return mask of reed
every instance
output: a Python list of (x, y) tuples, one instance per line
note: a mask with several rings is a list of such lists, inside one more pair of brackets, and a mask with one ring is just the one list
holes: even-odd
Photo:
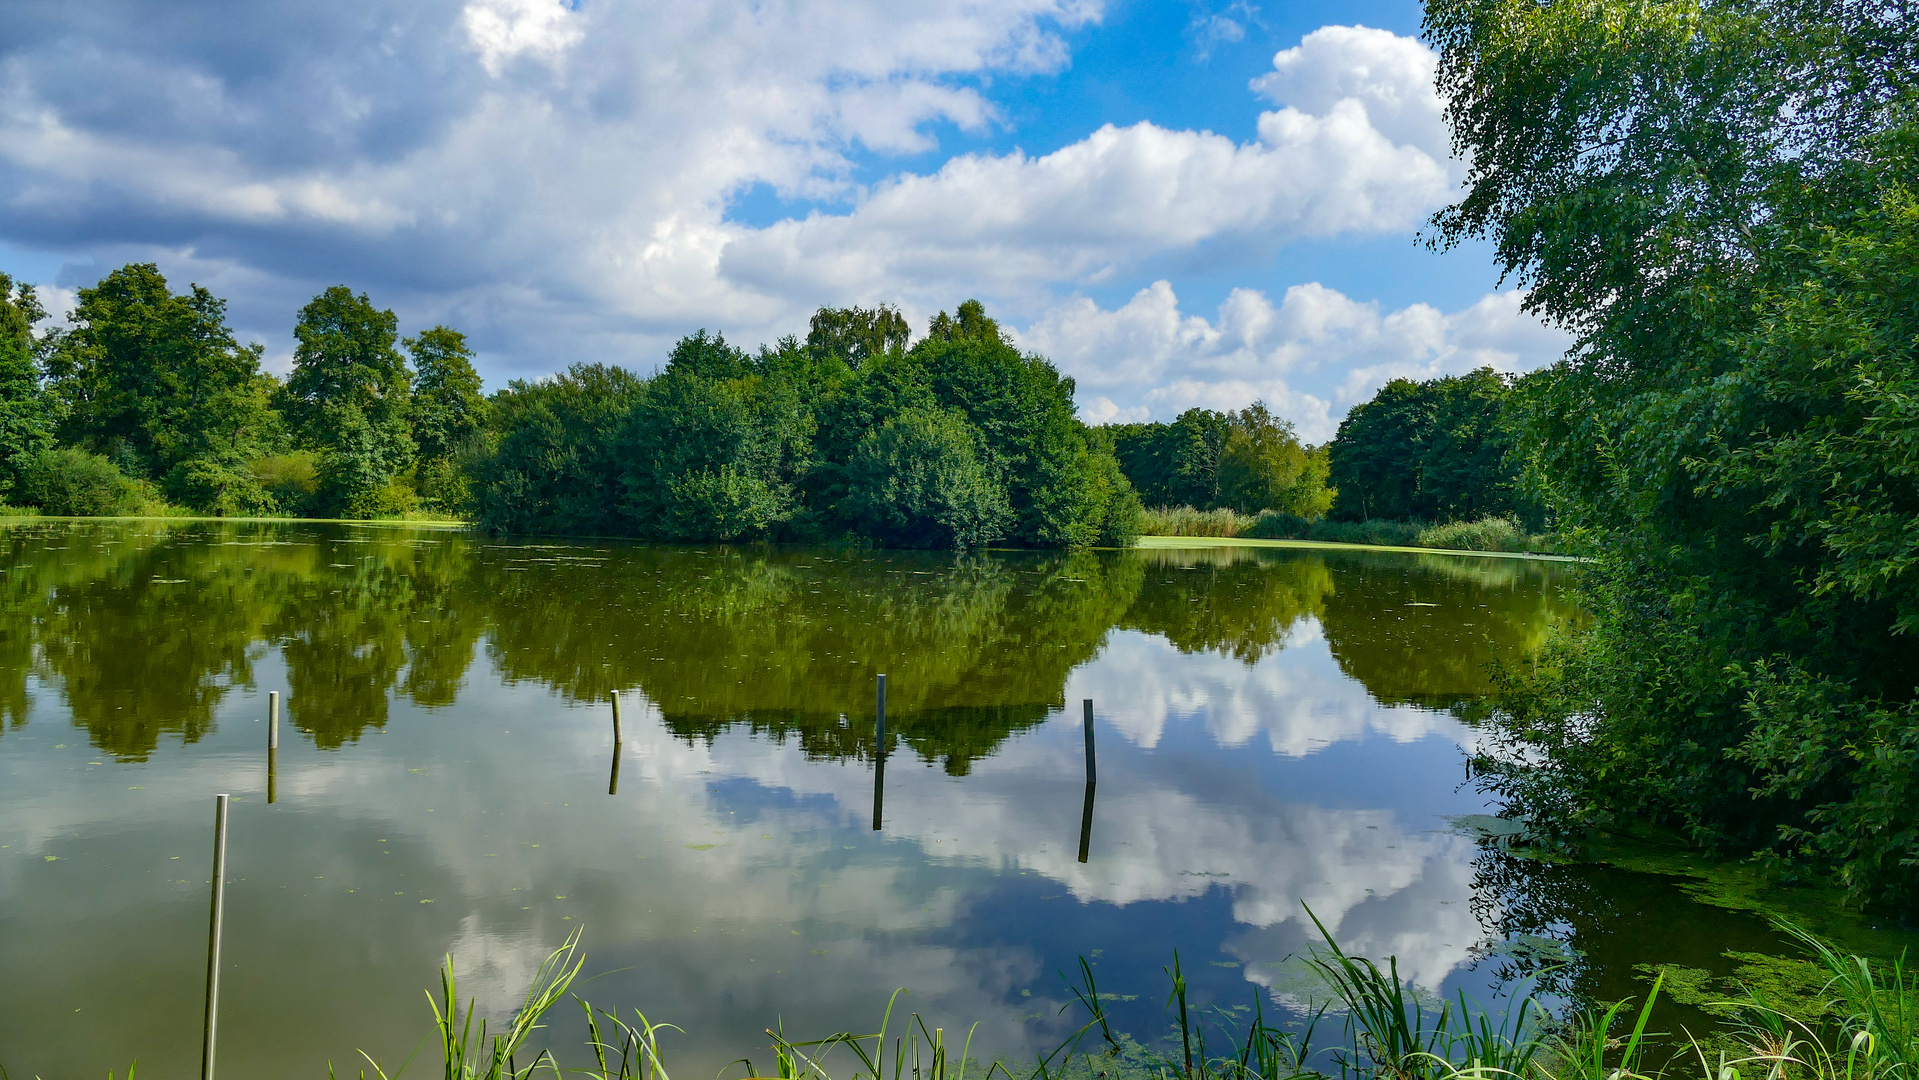
[(1203, 537), (1238, 537), (1246, 535), (1257, 517), (1225, 508), (1202, 511), (1189, 506), (1151, 508), (1144, 511), (1140, 531), (1142, 535)]
[[(977, 1023), (955, 1053), (944, 1031), (916, 1012), (895, 1023), (902, 990), (893, 993), (874, 1033), (846, 1031), (807, 1041), (791, 1041), (782, 1029), (767, 1029), (770, 1072), (744, 1057), (734, 1062), (750, 1080), (969, 1080), (1132, 1080), (1685, 1080), (1696, 1064), (1698, 1080), (1919, 1080), (1919, 983), (1902, 958), (1887, 965), (1840, 953), (1810, 934), (1782, 924), (1829, 972), (1830, 1021), (1794, 1018), (1751, 992), (1737, 1006), (1734, 1036), (1740, 1052), (1713, 1051), (1689, 1035), (1681, 1046), (1690, 1052), (1654, 1068), (1655, 1050), (1674, 1046), (1649, 1027), (1664, 976), (1656, 978), (1644, 1000), (1609, 1003), (1550, 1016), (1524, 985), (1509, 991), (1510, 1006), (1495, 1014), (1460, 994), (1435, 1006), (1400, 976), (1394, 956), (1380, 962), (1346, 953), (1309, 910), (1326, 943), (1305, 959), (1328, 989), (1331, 999), (1312, 1014), (1285, 1022), (1268, 1021), (1260, 987), (1245, 1012), (1193, 1003), (1177, 951), (1165, 971), (1171, 988), (1165, 1005), (1175, 1029), (1160, 1052), (1114, 1029), (1091, 967), (1083, 957), (1063, 1010), (1082, 1010), (1085, 1020), (1063, 1043), (1024, 1066), (997, 1061), (982, 1067), (970, 1056)], [(544, 1014), (565, 995), (583, 963), (577, 931), (545, 961), (505, 1030), (489, 1038), (485, 1021), (474, 1031), (473, 1004), (459, 1012), (450, 958), (441, 975), (441, 999), (431, 1001), (446, 1080), (526, 1080), (538, 1072), (560, 1077), (562, 1069), (550, 1049), (525, 1056)], [(577, 1071), (593, 1080), (669, 1080), (660, 1033), (681, 1030), (634, 1011), (630, 1021), (575, 997), (585, 1014), (592, 1065)], [(1344, 1023), (1340, 1041), (1318, 1049), (1312, 1040), (1330, 1012)], [(370, 1057), (374, 1080), (394, 1080), (405, 1066), (389, 1075)]]

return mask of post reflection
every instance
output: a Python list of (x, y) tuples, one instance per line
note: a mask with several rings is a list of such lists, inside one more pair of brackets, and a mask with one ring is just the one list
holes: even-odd
[(1095, 798), (1096, 781), (1089, 780), (1085, 786), (1082, 815), (1081, 820), (1077, 861), (1082, 864), (1088, 862)]

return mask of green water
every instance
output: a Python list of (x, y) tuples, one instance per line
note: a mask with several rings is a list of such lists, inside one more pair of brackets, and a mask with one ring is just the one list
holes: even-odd
[[(1512, 931), (1571, 950), (1561, 984), (1573, 993), (1634, 987), (1633, 963), (1674, 962), (1725, 969), (1717, 950), (1774, 943), (1760, 919), (1689, 902), (1667, 878), (1619, 873), (1604, 887), (1496, 857), (1450, 820), (1489, 809), (1464, 781), (1463, 751), (1476, 737), (1454, 714), (1573, 613), (1568, 564), (1434, 555), (1256, 549), (974, 555), (505, 542), (452, 530), (314, 524), (12, 523), (0, 538), (0, 1062), (16, 1076), (96, 1077), (138, 1058), (142, 1078), (194, 1076), (198, 1063), (213, 792), (234, 793), (221, 1031), (224, 1076), (320, 1076), (364, 1049), (392, 1066), (420, 1045), (429, 1015), (423, 993), (446, 952), (485, 1014), (503, 1016), (545, 953), (582, 925), (589, 959), (582, 995), (675, 1021), (678, 1075), (702, 1078), (765, 1043), (764, 1026), (817, 1035), (874, 1023), (894, 987), (953, 1031), (980, 1022), (979, 1051), (1023, 1054), (1068, 1030), (1059, 971), (1090, 955), (1122, 1023), (1149, 1038), (1162, 1027), (1160, 968), (1178, 946), (1198, 994), (1225, 1003), (1297, 1004), (1309, 905), (1354, 952), (1394, 955), (1424, 987), (1485, 993), (1516, 963)], [(1099, 782), (1088, 819), (1081, 700), (1094, 700)], [(267, 691), (284, 694), (282, 744), (268, 777)], [(885, 769), (873, 725), (875, 676), (888, 675)], [(626, 702), (617, 774), (608, 693)]]

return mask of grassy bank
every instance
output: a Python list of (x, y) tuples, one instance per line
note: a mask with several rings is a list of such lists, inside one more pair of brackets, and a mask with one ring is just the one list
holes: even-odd
[(1198, 510), (1188, 507), (1146, 509), (1141, 530), (1143, 536), (1163, 536), (1316, 541), (1373, 546), (1494, 552), (1567, 554), (1557, 537), (1526, 532), (1516, 520), (1508, 517), (1488, 517), (1475, 521), (1438, 524), (1376, 520), (1363, 522), (1314, 521), (1270, 510), (1252, 516), (1228, 509)]

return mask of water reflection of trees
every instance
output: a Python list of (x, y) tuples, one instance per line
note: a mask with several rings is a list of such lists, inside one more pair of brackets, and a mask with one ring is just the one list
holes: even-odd
[(1337, 586), (1320, 616), (1332, 652), (1346, 674), (1362, 683), (1381, 704), (1417, 704), (1446, 709), (1488, 691), (1495, 663), (1515, 661), (1539, 648), (1552, 626), (1574, 616), (1570, 596), (1562, 586), (1569, 569), (1563, 564), (1529, 560), (1343, 552), (1326, 556)]
[[(1643, 998), (1647, 987), (1644, 965), (1674, 964), (1729, 974), (1729, 951), (1789, 956), (1796, 950), (1758, 914), (1706, 905), (1685, 895), (1680, 879), (1598, 864), (1523, 857), (1488, 841), (1474, 864), (1474, 911), (1492, 939), (1505, 941), (1498, 956), (1488, 958), (1496, 974), (1507, 980), (1531, 977), (1546, 991), (1576, 1001), (1614, 1001)], [(1658, 1029), (1706, 1031), (1716, 1022), (1701, 1011), (1661, 999)]]
[(144, 758), (167, 733), (191, 742), (209, 729), (226, 694), (255, 684), (255, 665), (276, 648), (285, 662), (289, 719), (323, 748), (337, 747), (384, 723), (396, 698), (427, 708), (455, 705), (483, 640), (487, 659), (505, 680), (546, 686), (565, 701), (603, 701), (612, 689), (643, 691), (678, 736), (709, 740), (735, 726), (794, 743), (810, 756), (870, 757), (874, 675), (889, 674), (889, 737), (959, 775), (1009, 737), (1062, 708), (1069, 671), (1096, 656), (1114, 629), (1161, 635), (1184, 652), (1210, 651), (1251, 664), (1319, 625), (1341, 667), (1382, 701), (1444, 704), (1483, 688), (1488, 656), (1531, 648), (1565, 609), (1551, 570), (1517, 562), (1248, 549), (995, 555), (501, 543), (454, 532), (296, 523), (110, 523), (14, 525), (3, 532), (5, 609), (0, 616), (0, 722), (23, 723), (31, 675), (56, 688), (97, 747), (126, 759)]

